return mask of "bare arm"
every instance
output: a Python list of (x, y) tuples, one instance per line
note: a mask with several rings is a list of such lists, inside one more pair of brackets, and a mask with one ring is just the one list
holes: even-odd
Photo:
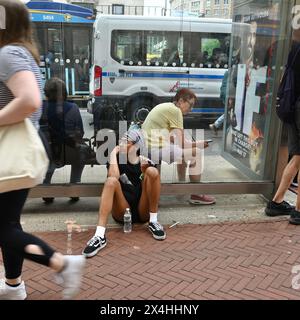
[(119, 179), (120, 175), (120, 173), (117, 160), (117, 155), (119, 152), (119, 146), (116, 146), (113, 150), (110, 155), (110, 159), (109, 163), (110, 163), (108, 171), (108, 177), (114, 177), (118, 179)]
[(151, 166), (154, 166), (154, 162), (153, 164), (151, 164), (151, 160), (148, 158), (143, 156), (139, 156), (140, 160), (141, 168), (142, 173), (144, 174), (147, 168)]
[(9, 78), (6, 84), (14, 96), (15, 98), (0, 111), (0, 126), (7, 125), (20, 122), (21, 121), (28, 117), (37, 110), (42, 104), (41, 98), (41, 94), (34, 74), (30, 71), (19, 71)]

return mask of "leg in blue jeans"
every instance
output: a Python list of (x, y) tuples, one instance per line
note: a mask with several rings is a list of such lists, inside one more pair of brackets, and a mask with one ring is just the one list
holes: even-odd
[(215, 122), (214, 124), (217, 129), (219, 129), (222, 125), (224, 121), (224, 117), (225, 117), (223, 113)]

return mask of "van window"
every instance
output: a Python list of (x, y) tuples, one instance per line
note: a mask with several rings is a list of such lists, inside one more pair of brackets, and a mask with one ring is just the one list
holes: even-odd
[(161, 66), (177, 66), (177, 67), (181, 65), (183, 55), (182, 36), (180, 32), (171, 32), (149, 31), (145, 31), (146, 45), (147, 43), (146, 52), (147, 54), (146, 59), (148, 65)]
[(204, 33), (199, 33), (193, 32), (189, 41), (190, 45), (190, 56), (189, 63), (191, 67), (212, 68), (228, 68), (228, 62), (230, 42), (230, 34)]
[(230, 39), (230, 34), (225, 34), (169, 31), (147, 31), (125, 30), (114, 30), (112, 33), (112, 40), (111, 55), (114, 60), (126, 65), (137, 65), (173, 67), (218, 68), (228, 68), (228, 62)]
[(142, 31), (126, 30), (113, 30), (112, 35), (111, 54), (112, 58), (122, 64), (129, 65), (141, 65), (146, 63), (144, 58), (145, 54), (143, 51), (143, 42)]

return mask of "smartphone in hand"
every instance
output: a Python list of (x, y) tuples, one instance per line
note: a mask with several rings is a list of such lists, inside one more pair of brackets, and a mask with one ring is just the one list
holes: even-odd
[(210, 143), (214, 141), (212, 139), (208, 139), (204, 141), (207, 143)]

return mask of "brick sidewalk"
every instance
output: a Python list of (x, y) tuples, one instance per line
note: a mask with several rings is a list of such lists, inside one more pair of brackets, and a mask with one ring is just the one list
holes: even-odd
[[(207, 299), (300, 299), (300, 290), (292, 289), (292, 267), (300, 264), (300, 227), (289, 225), (287, 221), (274, 221), (269, 222), (247, 223), (231, 223), (208, 225), (189, 225), (179, 226), (167, 230), (167, 239), (161, 242), (153, 239), (145, 226), (135, 226), (132, 234), (124, 234), (121, 229), (112, 229), (107, 232), (108, 245), (94, 257), (87, 260), (87, 268), (83, 279), (82, 290), (77, 299), (83, 300), (88, 299), (120, 300), (125, 299), (194, 299), (198, 300)], [(61, 288), (53, 282), (53, 272), (45, 267), (26, 261), (24, 265), (24, 272), (23, 277), (26, 282), (29, 300), (45, 300), (61, 299)], [(66, 232), (50, 232), (37, 234), (63, 253), (67, 251)], [(80, 233), (73, 234), (72, 249), (74, 254), (79, 254), (87, 241), (93, 233), (93, 229)]]

